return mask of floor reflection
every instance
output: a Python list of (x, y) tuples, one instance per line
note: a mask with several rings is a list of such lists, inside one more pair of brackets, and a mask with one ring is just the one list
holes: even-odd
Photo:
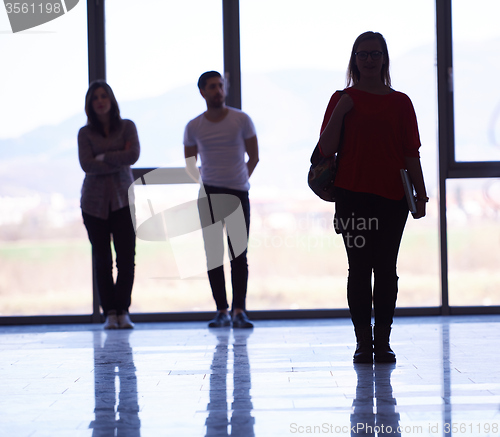
[(375, 364), (374, 366), (367, 364), (354, 365), (357, 376), (356, 397), (353, 402), (353, 412), (351, 415), (351, 435), (362, 436), (390, 435), (395, 436), (402, 436), (398, 431), (400, 417), (396, 410), (396, 400), (393, 396), (393, 391), (391, 383), (391, 374), (395, 367), (395, 364)]
[(227, 380), (231, 330), (223, 328), (210, 330), (217, 338), (218, 342), (215, 348), (211, 367), (209, 401), (207, 408), (209, 413), (206, 422), (206, 437), (221, 437), (225, 436), (242, 437), (255, 437), (254, 426), (255, 420), (251, 414), (253, 407), (250, 394), (251, 382), (250, 366), (247, 349), (247, 340), (253, 330), (234, 330), (232, 347), (233, 351), (233, 401), (231, 405), (231, 416), (229, 420), (229, 413), (227, 395)]
[[(443, 382), (443, 399), (444, 403), (443, 408), (443, 423), (452, 423), (452, 414), (451, 391), (451, 373), (450, 350), (450, 327), (448, 322), (444, 321), (441, 328), (442, 340), (442, 361), (443, 365), (442, 368), (443, 374), (442, 378)], [(446, 433), (443, 435), (451, 435), (450, 433)]]
[[(126, 437), (140, 437), (140, 427), (136, 371), (133, 359), (133, 351), (129, 343), (129, 338), (132, 332), (128, 330), (119, 330), (121, 331), (94, 332), (94, 368), (95, 374), (94, 378), (95, 396), (95, 420), (90, 423), (89, 428), (93, 429), (92, 437), (109, 437), (113, 436)], [(119, 391), (117, 400), (117, 386)]]

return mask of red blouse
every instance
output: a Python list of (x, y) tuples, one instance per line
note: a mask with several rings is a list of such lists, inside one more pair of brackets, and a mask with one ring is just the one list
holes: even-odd
[[(403, 93), (395, 91), (386, 95), (379, 95), (370, 93), (352, 88), (348, 88), (344, 91), (351, 97), (354, 103), (353, 109), (346, 114), (344, 121), (344, 135), (339, 158), (339, 162), (335, 185), (352, 191), (371, 193), (395, 200), (399, 200), (404, 196), (404, 192), (399, 169), (406, 168), (405, 157), (419, 157), (420, 140), (415, 112), (411, 101), (408, 96)], [(335, 92), (331, 98), (324, 117), (321, 132), (326, 128), (332, 113), (341, 96), (339, 92)]]

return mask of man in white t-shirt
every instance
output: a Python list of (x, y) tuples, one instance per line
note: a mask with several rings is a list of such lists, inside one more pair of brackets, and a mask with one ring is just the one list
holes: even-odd
[[(245, 306), (248, 277), (247, 250), (238, 255), (233, 248), (231, 235), (227, 236), (231, 262), (231, 280), (233, 292), (232, 311), (232, 321), (228, 312), (224, 272), (222, 264), (223, 250), (222, 240), (224, 235), (220, 232), (216, 242), (210, 240), (207, 229), (216, 222), (212, 206), (222, 199), (228, 199), (222, 209), (231, 210), (235, 200), (240, 203), (245, 220), (247, 242), (250, 222), (249, 179), (259, 160), (258, 145), (255, 128), (249, 116), (242, 111), (225, 105), (226, 96), (223, 79), (218, 72), (210, 71), (201, 75), (198, 82), (198, 87), (207, 104), (207, 110), (187, 124), (184, 135), (185, 159), (194, 163), (199, 153), (201, 160), (201, 174), (202, 186), (200, 192), (199, 207), (207, 255), (208, 273), (209, 280), (218, 312), (215, 318), (209, 322), (209, 327), (221, 327), (230, 326), (232, 322), (233, 328), (252, 328), (253, 324), (249, 320), (245, 312)], [(215, 268), (208, 259), (209, 252), (213, 254), (215, 249), (217, 261)]]

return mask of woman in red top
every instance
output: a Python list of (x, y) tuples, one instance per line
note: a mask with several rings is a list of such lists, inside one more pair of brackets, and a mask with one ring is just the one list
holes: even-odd
[[(353, 47), (347, 73), (348, 87), (341, 93), (337, 92), (332, 96), (325, 114), (320, 137), (320, 150), (326, 157), (338, 152), (343, 124), (344, 131), (336, 181), (337, 193), (335, 222), (336, 228), (342, 235), (348, 258), (349, 268), (347, 290), (349, 308), (355, 331), (357, 343), (353, 361), (357, 363), (372, 363), (374, 354), (376, 362), (395, 362), (396, 357), (388, 344), (397, 296), (397, 256), (408, 213), (408, 208), (399, 169), (406, 168), (417, 192), (417, 212), (412, 215), (417, 219), (425, 216), (427, 197), (419, 156), (420, 141), (415, 113), (410, 99), (404, 94), (392, 89), (389, 72), (389, 56), (385, 40), (380, 33), (366, 32), (357, 37)], [(373, 338), (371, 322), (372, 301), (374, 310), (375, 322)], [(372, 271), (375, 279), (372, 291)]]

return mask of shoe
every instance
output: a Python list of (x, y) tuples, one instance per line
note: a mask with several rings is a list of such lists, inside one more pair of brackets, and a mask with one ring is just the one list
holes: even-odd
[(391, 327), (382, 327), (374, 326), (374, 354), (376, 363), (392, 363), (396, 362), (396, 356), (390, 346), (389, 340), (391, 331)]
[(356, 349), (353, 358), (353, 363), (360, 364), (360, 363), (369, 364), (373, 364), (373, 348), (372, 329), (371, 325), (364, 327), (355, 327), (356, 342)]
[(253, 323), (249, 320), (245, 312), (241, 312), (243, 313), (239, 313), (233, 317), (233, 328), (240, 329), (247, 329), (252, 328), (254, 327)]
[(134, 329), (134, 324), (131, 320), (128, 312), (126, 312), (118, 316), (118, 325), (120, 329)]
[(223, 312), (219, 311), (214, 319), (213, 319), (208, 323), (208, 327), (211, 328), (229, 327), (231, 324), (231, 319), (229, 315)]
[(106, 318), (103, 328), (107, 330), (115, 329), (119, 329), (118, 318), (115, 312), (109, 312)]

